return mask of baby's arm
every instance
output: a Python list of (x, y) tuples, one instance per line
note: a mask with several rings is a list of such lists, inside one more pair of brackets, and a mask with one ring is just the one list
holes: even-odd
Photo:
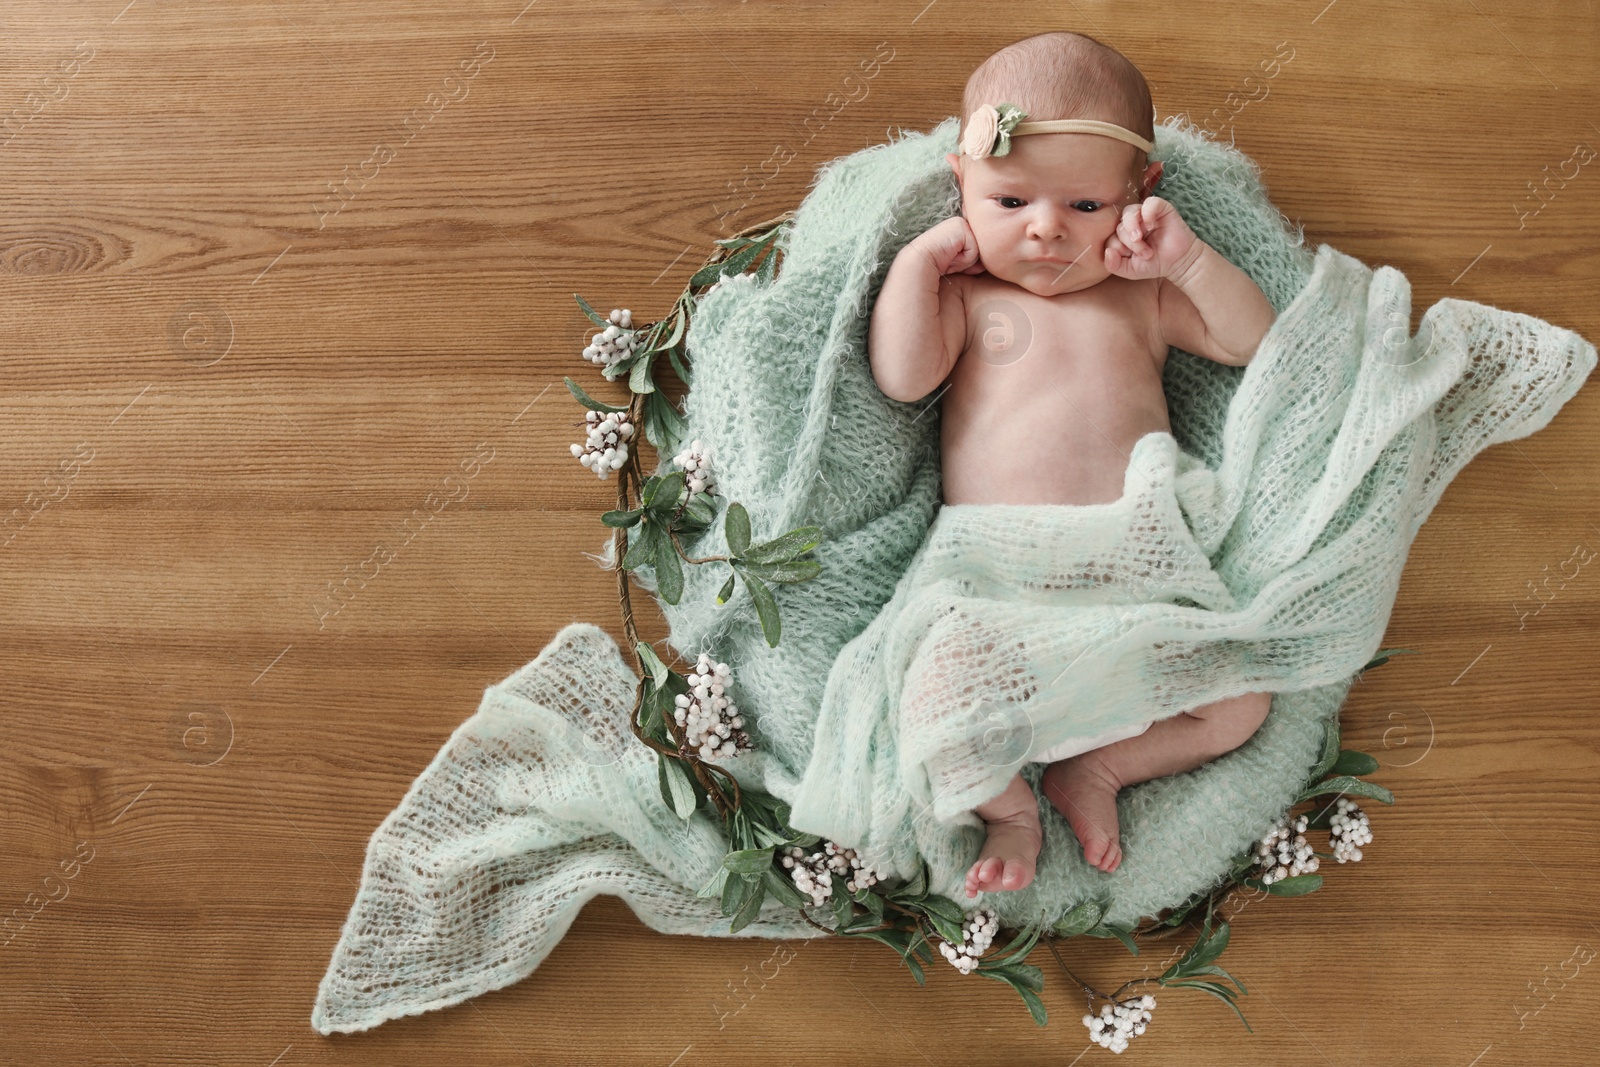
[(951, 272), (974, 273), (981, 271), (975, 239), (963, 217), (955, 215), (917, 237), (903, 248), (892, 263), (873, 308), (868, 333), (868, 355), (875, 382), (885, 395), (905, 403), (923, 398), (945, 379), (964, 348), (965, 310), (962, 287)]
[(1158, 282), (1159, 320), (1165, 343), (1224, 364), (1240, 366), (1248, 363), (1276, 316), (1270, 302), (1250, 277), (1196, 237), (1194, 258)]
[(1250, 278), (1195, 235), (1171, 203), (1153, 195), (1124, 209), (1116, 231), (1106, 242), (1106, 267), (1111, 273), (1130, 278), (1156, 278), (1160, 328), (1164, 343), (1231, 366), (1247, 364), (1276, 316), (1270, 302)]

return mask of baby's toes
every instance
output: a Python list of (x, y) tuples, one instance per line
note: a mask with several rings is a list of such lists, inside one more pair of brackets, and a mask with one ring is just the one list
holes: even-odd
[(1016, 890), (1024, 887), (1029, 880), (1029, 874), (1025, 864), (1019, 861), (1008, 861), (1005, 866), (1001, 881), (1002, 888), (1009, 890)]
[(1111, 842), (1107, 847), (1098, 866), (1107, 873), (1113, 873), (1121, 863), (1122, 851), (1117, 843)]
[(990, 883), (994, 876), (991, 870), (992, 865), (999, 861), (994, 857), (986, 857), (976, 861), (968, 873), (966, 880), (967, 896), (976, 896), (978, 892), (987, 890), (991, 888)]

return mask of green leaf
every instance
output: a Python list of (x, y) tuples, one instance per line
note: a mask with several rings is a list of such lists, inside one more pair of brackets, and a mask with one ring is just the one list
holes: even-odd
[(937, 894), (929, 894), (918, 902), (918, 907), (925, 912), (933, 923), (940, 936), (956, 945), (961, 944), (964, 939), (963, 929), (965, 914), (959, 905), (945, 897)]
[(898, 902), (904, 903), (919, 900), (927, 893), (927, 864), (925, 860), (919, 862), (916, 873), (902, 885), (891, 892), (890, 897)]
[(692, 387), (691, 372), (680, 357), (680, 350), (677, 346), (667, 351), (669, 360), (675, 372), (684, 384)]
[(941, 917), (954, 924), (959, 928), (961, 924), (965, 922), (965, 913), (961, 906), (947, 897), (937, 894), (928, 894), (921, 903), (922, 909), (932, 917)]
[(726, 603), (733, 593), (736, 575), (731, 571), (725, 583), (721, 588), (716, 597), (716, 603), (720, 605)]
[(1092, 900), (1082, 902), (1071, 909), (1055, 926), (1052, 931), (1055, 937), (1067, 938), (1083, 934), (1098, 925), (1106, 910), (1102, 903)]
[(835, 932), (842, 933), (860, 933), (880, 924), (880, 919), (869, 912), (864, 911), (859, 914), (854, 914)]
[(811, 560), (761, 564), (751, 564), (747, 560), (742, 562), (745, 573), (754, 575), (764, 580), (776, 583), (795, 583), (810, 580), (820, 573), (821, 567), (820, 563)]
[(673, 403), (660, 391), (652, 391), (645, 394), (644, 409), (644, 427), (646, 437), (659, 453), (672, 454), (678, 450), (687, 427), (687, 420)]
[[(1040, 998), (1026, 980), (1008, 970), (984, 970), (980, 967), (973, 972), (1008, 984), (1020, 995), (1037, 1025), (1041, 1027), (1047, 1025), (1048, 1013)], [(1031, 971), (1038, 972), (1037, 968), (1028, 967)]]
[(628, 537), (628, 548), (621, 563), (624, 570), (633, 570), (640, 566), (654, 563), (658, 544), (666, 536), (659, 525), (646, 519), (631, 531)]
[(863, 904), (874, 917), (880, 922), (884, 920), (886, 906), (882, 896), (874, 892), (869, 886), (863, 894), (856, 896), (857, 901)]
[(1374, 656), (1358, 673), (1362, 673), (1371, 668), (1385, 664), (1391, 656), (1401, 654), (1416, 654), (1416, 650), (1402, 649), (1380, 649)]
[(763, 875), (769, 892), (784, 905), (795, 908), (801, 908), (810, 902), (809, 898), (803, 897), (793, 883), (791, 878), (780, 872), (769, 864)]
[(647, 692), (643, 703), (644, 715), (641, 723), (642, 733), (664, 744), (670, 744), (670, 739), (665, 732), (662, 708), (663, 697), (670, 706), (671, 697), (667, 690), (647, 686)]
[(658, 753), (658, 772), (663, 797), (671, 809), (684, 821), (688, 821), (694, 814), (698, 801), (692, 780), (680, 760), (662, 753)]
[(762, 261), (756, 272), (759, 284), (764, 287), (768, 286), (776, 272), (776, 267), (779, 256), (778, 249), (773, 246)]
[(1122, 942), (1132, 955), (1139, 956), (1140, 949), (1131, 936), (1131, 927), (1116, 926), (1103, 924), (1085, 931), (1086, 935), (1104, 938), (1114, 937)]
[(583, 311), (591, 321), (602, 328), (612, 325), (608, 318), (600, 316), (592, 307), (581, 295), (574, 293), (575, 298)]
[(760, 874), (772, 867), (774, 856), (772, 848), (735, 851), (730, 852), (724, 857), (723, 864), (729, 871), (739, 874)]
[(1221, 1000), (1234, 1010), (1246, 1027), (1248, 1032), (1253, 1033), (1252, 1029), (1235, 1002), (1232, 990), (1225, 986), (1219, 984), (1197, 981), (1186, 981), (1174, 983), (1163, 983), (1168, 988), (1184, 989), (1189, 988), (1201, 990)]
[(733, 811), (728, 821), (728, 837), (731, 846), (730, 851), (738, 851), (757, 847), (749, 830), (749, 823), (747, 813), (741, 806)]
[(770, 590), (762, 580), (746, 572), (740, 572), (755, 605), (764, 637), (770, 647), (775, 647), (779, 642), (781, 631), (781, 624), (776, 603)]
[(743, 555), (750, 545), (751, 527), (748, 513), (741, 503), (731, 502), (728, 506), (725, 517), (725, 532), (730, 554), (737, 557)]
[(792, 530), (772, 540), (751, 546), (737, 554), (747, 563), (768, 564), (790, 560), (816, 547), (824, 539), (820, 527), (807, 526)]
[(659, 349), (671, 349), (677, 346), (684, 334), (688, 320), (686, 306), (680, 303), (675, 314), (672, 316), (673, 328), (669, 337), (659, 345)]
[(1320, 874), (1312, 873), (1285, 878), (1271, 883), (1266, 886), (1268, 892), (1274, 895), (1288, 897), (1304, 895), (1314, 891), (1321, 887), (1324, 877)]
[(720, 901), (720, 908), (723, 915), (728, 916), (734, 915), (750, 892), (750, 885), (743, 878), (729, 874), (726, 878)]
[(1318, 760), (1308, 775), (1308, 781), (1314, 781), (1328, 772), (1336, 761), (1340, 748), (1340, 727), (1337, 714), (1324, 721), (1323, 748)]
[(829, 871), (832, 887), (831, 904), (837, 926), (842, 927), (849, 923), (853, 914), (852, 902), (844, 883), (844, 879), (837, 873)]
[(1296, 803), (1323, 794), (1336, 793), (1379, 800), (1390, 805), (1395, 801), (1392, 792), (1380, 785), (1360, 779), (1347, 776), (1337, 776), (1308, 787), (1297, 796)]
[(677, 605), (681, 599), (684, 587), (684, 575), (681, 561), (670, 537), (662, 536), (658, 542), (655, 564), (657, 583), (657, 591), (666, 604)]
[(729, 933), (736, 932), (746, 926), (757, 917), (765, 897), (766, 885), (763, 881), (757, 881), (750, 889), (748, 895), (738, 909), (729, 927)]
[(617, 407), (605, 404), (592, 398), (570, 377), (563, 377), (567, 387), (572, 394), (582, 405), (591, 410), (610, 413), (626, 411), (627, 407)]
[(675, 511), (684, 488), (684, 476), (682, 471), (674, 471), (667, 474), (647, 478), (641, 490), (640, 501), (646, 511), (656, 517), (665, 518)]
[(637, 523), (643, 513), (642, 508), (633, 510), (611, 510), (602, 514), (601, 521), (609, 527), (618, 528), (626, 528), (631, 527)]
[(1036, 992), (1042, 991), (1044, 986), (1043, 973), (1037, 966), (1018, 961), (1008, 965), (1008, 969), (1020, 985)]
[(640, 394), (649, 394), (655, 392), (655, 387), (651, 377), (651, 371), (653, 363), (653, 355), (646, 354), (637, 358), (633, 363), (630, 370), (628, 384), (631, 391)]
[(772, 284), (774, 275), (778, 274), (778, 257), (782, 250), (779, 250), (778, 242), (774, 239), (766, 251), (766, 258), (762, 262), (762, 266), (755, 268), (755, 279), (764, 286)]
[(689, 287), (694, 288), (710, 285), (724, 276), (742, 273), (750, 262), (752, 262), (761, 249), (761, 244), (751, 243), (719, 263), (705, 265), (690, 278)]
[(668, 667), (662, 662), (654, 650), (653, 645), (647, 642), (641, 642), (635, 646), (635, 650), (652, 679), (654, 687), (659, 688), (664, 685), (670, 672)]
[(1002, 962), (1004, 966), (1020, 965), (1020, 961), (1025, 958), (1037, 942), (1044, 929), (1043, 926), (1025, 926), (1017, 932), (1013, 940), (998, 953), (992, 953), (987, 962)]
[(708, 526), (715, 518), (716, 508), (706, 492), (693, 494), (684, 507), (678, 525), (698, 528)]
[(1229, 925), (1225, 922), (1208, 935), (1202, 934), (1185, 954), (1163, 974), (1162, 978), (1181, 978), (1197, 972), (1217, 958), (1227, 946), (1230, 936)]
[(915, 978), (920, 986), (926, 986), (925, 976), (921, 965), (917, 959), (915, 954), (913, 953), (902, 956), (903, 961)]
[(720, 894), (728, 878), (728, 870), (719, 867), (704, 887), (695, 894), (699, 898), (704, 898)]
[(1243, 994), (1248, 992), (1243, 983), (1221, 967), (1213, 965), (1208, 965), (1197, 969), (1191, 972), (1195, 975), (1217, 975), (1234, 982)]
[(895, 950), (920, 984), (925, 986), (925, 975), (915, 955), (907, 945), (900, 943), (908, 938), (907, 932), (902, 930), (861, 930), (847, 936), (861, 937), (880, 942)]
[(1048, 1012), (1040, 997), (1034, 991), (1018, 986), (1014, 986), (1026, 1005), (1031, 1016), (1039, 1027), (1045, 1027), (1048, 1022)]
[(1331, 769), (1333, 774), (1357, 776), (1371, 774), (1379, 770), (1379, 762), (1369, 754), (1355, 750), (1342, 750)]

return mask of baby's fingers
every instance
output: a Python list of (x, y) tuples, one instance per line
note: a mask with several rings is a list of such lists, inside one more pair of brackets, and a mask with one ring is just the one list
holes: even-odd
[(1145, 235), (1146, 231), (1139, 217), (1137, 208), (1132, 208), (1130, 215), (1125, 215), (1119, 224), (1117, 234), (1129, 249), (1130, 253), (1146, 248)]

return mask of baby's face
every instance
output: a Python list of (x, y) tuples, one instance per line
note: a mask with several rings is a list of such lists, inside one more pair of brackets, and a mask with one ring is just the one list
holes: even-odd
[(1116, 139), (1095, 134), (1067, 133), (1013, 137), (1008, 154), (976, 160), (953, 152), (945, 157), (956, 171), (962, 187), (963, 213), (976, 239), (984, 271), (1044, 297), (1088, 288), (1109, 276), (1104, 263), (1105, 242), (1115, 232), (1123, 207), (1142, 200), (1153, 188), (1163, 166), (1158, 161), (1139, 171), (1136, 161), (1144, 158), (1137, 148)]

